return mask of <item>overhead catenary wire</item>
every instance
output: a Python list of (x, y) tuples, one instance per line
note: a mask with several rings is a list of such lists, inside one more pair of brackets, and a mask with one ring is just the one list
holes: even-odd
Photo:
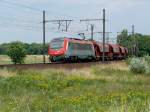
[[(7, 0), (0, 0), (0, 2), (7, 3), (5, 4), (16, 6), (22, 8), (29, 9), (40, 13), (44, 10), (42, 10), (38, 8), (32, 7), (28, 5), (21, 4), (16, 2), (14, 2)], [(33, 21), (19, 20), (18, 17), (13, 18), (15, 20), (17, 20), (17, 22), (15, 21), (12, 21), (14, 22), (18, 23), (16, 24), (18, 25), (14, 24), (16, 25), (13, 25), (13, 27), (18, 27), (22, 28), (23, 27), (28, 27), (23, 25), (22, 26), (22, 22), (28, 24), (29, 22), (30, 26), (30, 30), (33, 29), (35, 30), (35, 28), (34, 28), (30, 25), (36, 22)], [(52, 15), (50, 14), (54, 13), (53, 14), (57, 12), (47, 11), (46, 10), (46, 14)], [(60, 14), (59, 12), (59, 14), (64, 16), (67, 17), (65, 16), (73, 18), (77, 18), (79, 17), (75, 17), (69, 16), (65, 14)], [(12, 23), (11, 19), (13, 19), (11, 18), (6, 17), (8, 18), (5, 19), (10, 20), (10, 23), (11, 21)], [(45, 31), (48, 32), (48, 30), (52, 30), (51, 31), (54, 29), (50, 29), (50, 28)], [(20, 23), (19, 21), (20, 25), (19, 27), (18, 20), (20, 21)], [(37, 23), (38, 24), (41, 22)], [(12, 27), (12, 25), (10, 26)]]
[[(0, 0), (0, 2), (1, 2), (11, 5), (17, 6), (21, 8), (24, 8), (32, 10), (40, 13), (44, 11), (43, 10), (38, 8), (33, 7), (28, 5), (25, 5), (20, 3), (14, 2), (7, 0)], [(49, 15), (54, 14), (56, 14), (66, 17), (66, 16), (72, 18), (76, 18), (77, 19), (78, 18), (79, 20), (79, 17), (72, 16), (65, 14), (59, 13), (55, 11), (53, 11), (45, 10), (47, 14), (51, 14)]]
[(2, 28), (6, 28), (4, 29), (8, 28), (13, 27), (20, 29), (24, 29), (23, 30), (28, 28), (29, 29), (32, 31), (39, 30), (37, 31), (41, 30), (40, 26), (36, 25), (26, 24), (22, 23), (18, 23), (9, 21), (10, 22), (6, 21), (2, 21), (4, 22), (0, 22), (1, 25), (0, 26)]
[[(39, 27), (33, 26), (22, 25), (18, 24), (12, 24), (4, 23), (0, 23), (0, 27), (3, 26), (3, 29), (6, 29), (10, 27), (15, 28), (17, 28), (13, 30), (19, 30), (30, 31), (34, 31), (38, 32), (43, 30)], [(51, 32), (49, 31), (53, 32), (51, 31), (55, 32), (56, 31), (52, 28), (48, 28), (47, 27), (46, 32)]]
[[(33, 10), (37, 12), (38, 12), (42, 13), (43, 11), (43, 10), (38, 8), (27, 5), (15, 2), (13, 2), (9, 0), (0, 0), (0, 2), (1, 2), (11, 5), (18, 6), (19, 7), (28, 9)], [(53, 11), (45, 10), (47, 14), (51, 14), (49, 15), (54, 14), (58, 14), (62, 16), (73, 18), (75, 18), (80, 20), (82, 19), (78, 19), (81, 17), (72, 16), (65, 14), (59, 13), (55, 11)], [(87, 20), (88, 20), (88, 19), (87, 18)], [(106, 21), (107, 21), (107, 20), (106, 19)]]
[[(0, 22), (1, 26), (0, 24), (0, 27), (4, 28), (5, 27), (6, 28), (11, 27), (15, 27), (20, 29), (21, 27), (23, 30), (26, 29), (30, 30), (33, 31), (31, 30), (36, 31), (34, 30), (38, 31), (41, 31), (42, 29), (40, 28), (42, 28), (41, 24), (37, 23), (39, 24), (33, 24), (26, 22), (28, 23), (24, 22), (26, 23), (20, 21), (19, 23), (17, 19), (17, 21), (12, 21), (11, 18), (6, 18), (5, 20), (1, 21)], [(53, 27), (51, 27), (47, 26), (46, 28), (46, 32), (51, 32), (49, 31), (54, 32), (55, 32), (56, 29)]]
[[(25, 5), (20, 3), (14, 2), (7, 0), (0, 0), (0, 2), (1, 2), (11, 5), (17, 6), (22, 8), (26, 8), (32, 10), (42, 13), (44, 11), (38, 8), (32, 7), (28, 5)], [(79, 17), (72, 16), (64, 14), (59, 13), (57, 12), (46, 10), (46, 14), (50, 14), (51, 16), (52, 13), (55, 14), (57, 13), (58, 14), (66, 17), (75, 18), (80, 20)], [(61, 16), (61, 18), (62, 18), (62, 17)]]
[[(38, 12), (42, 14), (43, 10), (32, 6), (23, 4), (16, 2), (8, 0), (0, 0), (0, 2), (1, 2), (11, 5), (16, 6), (22, 8), (28, 9)], [(38, 28), (37, 29), (39, 28), (33, 25), (29, 25), (27, 24), (29, 23), (31, 23), (23, 20), (22, 23), (23, 21), (23, 25), (20, 21), (18, 24), (14, 24), (11, 26), (18, 27), (26, 27), (31, 28), (31, 30)], [(52, 11), (46, 10), (46, 14), (50, 15), (54, 14), (58, 14), (62, 16), (73, 18), (76, 18), (76, 20), (80, 20), (79, 17), (71, 16), (64, 14)], [(95, 19), (98, 20), (104, 20), (102, 19)], [(39, 19), (39, 23), (36, 24), (39, 24), (40, 22), (40, 21)], [(52, 29), (47, 29), (50, 30), (52, 31)], [(88, 19), (85, 20), (90, 21)], [(24, 24), (26, 23), (27, 25)], [(41, 28), (40, 26), (39, 29)], [(94, 18), (93, 20), (95, 20)], [(33, 24), (32, 21), (31, 22)]]
[(37, 20), (37, 22), (32, 20), (28, 20), (17, 17), (11, 17), (1, 16), (0, 14), (0, 20), (3, 21), (7, 21), (8, 22), (9, 21), (11, 23), (16, 23), (14, 22), (18, 23), (18, 22), (20, 23), (31, 24), (29, 25), (33, 24), (37, 24), (38, 26), (39, 22)]
[(15, 2), (10, 1), (6, 0), (0, 0), (0, 2), (1, 2), (11, 5), (17, 6), (22, 8), (26, 8), (32, 10), (39, 12), (42, 12), (42, 10), (37, 8), (26, 5)]

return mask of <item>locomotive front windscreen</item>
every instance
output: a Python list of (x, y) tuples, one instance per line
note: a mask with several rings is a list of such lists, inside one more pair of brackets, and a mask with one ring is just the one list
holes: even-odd
[(58, 50), (59, 49), (63, 48), (64, 44), (64, 39), (54, 39), (56, 40), (52, 40), (50, 44), (50, 49)]

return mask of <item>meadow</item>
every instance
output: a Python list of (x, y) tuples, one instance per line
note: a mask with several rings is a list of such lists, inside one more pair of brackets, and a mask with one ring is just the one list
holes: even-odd
[[(42, 63), (43, 61), (43, 56), (41, 55), (27, 55), (26, 59), (25, 57), (25, 63), (24, 61), (25, 64), (36, 63)], [(6, 55), (0, 55), (0, 65), (7, 64), (12, 64), (11, 59)], [(48, 63), (49, 62), (48, 57), (48, 55), (46, 55), (46, 62)]]
[(116, 63), (100, 65), (94, 66), (90, 68), (84, 68), (77, 70), (78, 69), (68, 70), (61, 69), (59, 70), (53, 69), (31, 70), (9, 70), (5, 68), (0, 70), (0, 112), (150, 112), (150, 75), (142, 74), (134, 74), (130, 72), (128, 67), (124, 61), (120, 63)]

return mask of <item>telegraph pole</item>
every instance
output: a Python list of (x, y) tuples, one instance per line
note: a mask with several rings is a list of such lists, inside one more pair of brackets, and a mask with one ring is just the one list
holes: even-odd
[(42, 21), (43, 25), (43, 63), (45, 64), (46, 63), (45, 50), (46, 40), (45, 42), (46, 32), (46, 23), (51, 22), (58, 22), (58, 26), (59, 24), (58, 28), (59, 30), (64, 21), (66, 23), (65, 26), (66, 26), (64, 31), (68, 31), (68, 30), (70, 23), (74, 20), (46, 20), (46, 13), (47, 12), (43, 11), (43, 23)]
[(138, 56), (139, 49), (138, 46), (138, 40), (136, 39), (135, 32), (135, 27), (136, 26), (132, 25), (132, 33), (134, 40), (134, 45), (133, 43), (134, 47), (134, 55), (137, 56)]
[(103, 55), (102, 60), (104, 64), (105, 61), (105, 20), (106, 22), (105, 17), (105, 9), (103, 9)]
[(93, 40), (94, 32), (94, 24), (91, 24), (91, 40)]
[[(101, 21), (102, 20), (103, 22), (103, 33), (102, 31), (103, 35), (103, 59), (102, 59), (104, 64), (105, 60), (105, 33), (106, 35), (105, 26), (105, 21), (106, 23), (105, 14), (105, 9), (103, 9), (103, 19), (89, 19), (80, 20), (80, 22), (84, 21), (88, 22), (86, 21), (90, 22), (88, 21)], [(91, 25), (91, 38), (93, 38), (93, 35), (92, 30), (95, 28), (92, 26)], [(102, 32), (98, 32), (96, 33), (100, 33)], [(93, 29), (92, 28), (93, 27)]]
[(133, 42), (133, 50), (132, 51), (134, 56), (136, 56), (136, 44), (135, 31), (135, 27), (136, 26), (132, 25), (132, 30)]
[(65, 23), (66, 21), (66, 26), (65, 30), (67, 33), (68, 29), (68, 21), (66, 19)]
[(134, 32), (134, 28), (135, 28), (133, 24), (132, 26), (132, 31), (133, 41), (132, 45), (133, 43), (132, 51), (132, 55), (136, 56), (135, 55), (135, 41)]
[(135, 33), (135, 27), (136, 26), (132, 25), (132, 33), (133, 37)]
[(46, 28), (44, 27), (46, 26), (45, 23), (46, 23), (45, 16), (45, 11), (43, 11), (43, 63), (45, 64), (46, 63), (45, 56), (45, 33), (46, 35), (45, 30)]

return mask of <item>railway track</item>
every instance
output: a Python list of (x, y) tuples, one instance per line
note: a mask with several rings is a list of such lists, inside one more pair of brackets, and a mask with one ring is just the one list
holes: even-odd
[(101, 62), (89, 62), (87, 63), (56, 63), (42, 64), (28, 64), (14, 65), (0, 65), (0, 68), (16, 69), (42, 69), (49, 68), (62, 69), (60, 68), (67, 69), (77, 69), (87, 67), (89, 67), (93, 65), (99, 64)]
[[(41, 63), (35, 64), (22, 64), (12, 65), (14, 64), (6, 65), (0, 65), (1, 70), (2, 69), (4, 68), (11, 69), (43, 69), (47, 68), (45, 69), (49, 68), (62, 69), (60, 68), (67, 69), (78, 69), (83, 68), (90, 67), (94, 65), (105, 64), (101, 62), (85, 62), (83, 63), (53, 63), (39, 64)], [(116, 62), (121, 62), (119, 61), (108, 61), (104, 63), (107, 64), (108, 64)]]

